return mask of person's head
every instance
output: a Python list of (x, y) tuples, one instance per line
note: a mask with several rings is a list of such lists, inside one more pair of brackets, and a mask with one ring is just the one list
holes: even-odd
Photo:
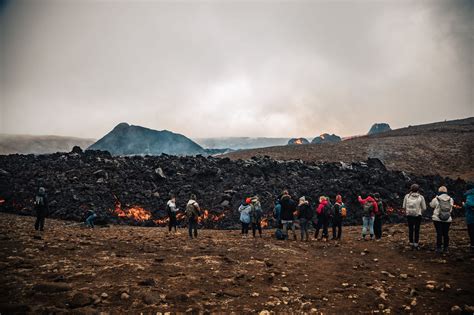
[(326, 200), (326, 197), (325, 196), (321, 196), (320, 195), (319, 200), (320, 203)]
[(289, 191), (285, 189), (285, 190), (282, 191), (282, 195), (289, 195)]
[(438, 190), (438, 193), (442, 194), (443, 193), (447, 193), (448, 191), (446, 186), (440, 186)]
[(410, 188), (410, 192), (414, 193), (418, 193), (419, 191), (419, 185), (417, 184), (412, 184)]
[(171, 199), (174, 203), (176, 200), (176, 196), (173, 194), (170, 195), (170, 201)]
[(369, 196), (368, 192), (364, 191), (361, 192), (361, 197), (364, 198), (370, 197)]
[(252, 203), (255, 203), (259, 201), (259, 200), (258, 196), (255, 196), (251, 198)]
[(306, 200), (305, 196), (303, 196), (299, 198), (299, 203), (301, 204), (306, 202)]
[(335, 202), (342, 203), (342, 196), (341, 195), (337, 195), (335, 200), (337, 201)]
[(39, 187), (39, 190), (38, 191), (40, 195), (44, 195), (46, 191), (44, 187)]
[(245, 200), (245, 204), (247, 204), (247, 205), (251, 203), (252, 201), (252, 199), (250, 198), (246, 198)]
[(197, 198), (195, 194), (191, 194), (190, 197), (191, 200), (196, 200)]

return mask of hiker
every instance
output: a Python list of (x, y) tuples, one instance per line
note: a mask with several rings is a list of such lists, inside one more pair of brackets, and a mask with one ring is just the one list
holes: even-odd
[(441, 254), (441, 247), (444, 253), (449, 253), (449, 230), (452, 219), (451, 213), (454, 203), (453, 199), (447, 194), (447, 188), (444, 186), (439, 187), (437, 196), (430, 202), (430, 206), (434, 209), (432, 217), (435, 226), (436, 232), (436, 252)]
[(360, 196), (358, 196), (358, 202), (362, 205), (363, 209), (363, 214), (362, 221), (363, 219), (362, 235), (362, 239), (366, 241), (367, 230), (370, 234), (370, 239), (373, 240), (374, 238), (374, 220), (375, 216), (378, 211), (378, 205), (374, 198), (368, 194), (363, 194), (364, 196), (366, 195), (368, 196), (364, 199)]
[(319, 200), (319, 204), (316, 210), (317, 216), (317, 222), (315, 234), (315, 239), (318, 239), (320, 229), (321, 229), (322, 226), (323, 232), (322, 230), (321, 240), (326, 241), (327, 241), (328, 237), (328, 229), (329, 221), (331, 220), (332, 216), (332, 206), (329, 201), (329, 198), (324, 196), (320, 196)]
[(196, 202), (196, 198), (197, 199), (195, 194), (191, 194), (190, 199), (187, 204), (186, 209), (186, 215), (188, 219), (188, 222), (189, 236), (192, 240), (193, 236), (193, 230), (194, 232), (194, 238), (197, 238), (197, 223), (199, 215), (201, 210), (198, 203)]
[(281, 220), (281, 205), (279, 197), (277, 200), (276, 198), (274, 205), (273, 216), (276, 221), (276, 228), (278, 229), (282, 229)]
[(464, 195), (466, 198), (466, 200), (464, 204), (465, 212), (465, 217), (468, 230), (468, 232), (470, 239), (470, 252), (474, 254), (474, 184), (468, 184), (467, 189), (468, 187), (468, 191), (466, 191)]
[(374, 231), (375, 239), (378, 240), (382, 238), (382, 227), (383, 223), (382, 221), (385, 214), (385, 208), (382, 200), (379, 193), (374, 193), (374, 198), (377, 203), (378, 207), (378, 211), (375, 215), (374, 220)]
[(242, 224), (242, 232), (241, 230), (242, 237), (247, 237), (248, 235), (249, 225), (251, 222), (250, 211), (251, 213), (252, 208), (250, 204), (251, 204), (251, 198), (246, 198), (239, 207), (238, 211), (240, 212), (240, 220)]
[(85, 225), (90, 228), (94, 228), (94, 221), (97, 217), (97, 214), (92, 209), (88, 209), (86, 213)]
[(256, 234), (256, 230), (258, 230), (260, 238), (262, 237), (262, 231), (261, 222), (263, 214), (261, 204), (257, 196), (255, 196), (255, 197), (251, 199), (251, 209), (250, 213), (253, 237), (255, 238)]
[(297, 239), (295, 230), (294, 221), (294, 213), (296, 209), (296, 204), (291, 198), (288, 191), (286, 189), (282, 194), (280, 201), (281, 205), (281, 222), (283, 226), (283, 233), (288, 240), (288, 227), (290, 227), (293, 233), (294, 240)]
[(170, 199), (167, 203), (166, 208), (169, 219), (169, 233), (171, 232), (174, 227), (175, 234), (177, 231), (177, 220), (176, 215), (178, 210), (179, 210), (176, 206), (176, 198), (173, 194), (172, 196), (171, 194)]
[(313, 213), (311, 207), (309, 203), (304, 196), (303, 196), (299, 198), (299, 202), (297, 207), (298, 213), (297, 217), (299, 221), (301, 236), (301, 241), (304, 241), (305, 236), (306, 237), (306, 241), (309, 241), (308, 223), (311, 222), (312, 216), (313, 218)]
[[(337, 195), (335, 200), (334, 209), (334, 215), (332, 219), (332, 239), (335, 240), (340, 240), (342, 235), (342, 226), (343, 220), (347, 215), (347, 211), (346, 207), (342, 201), (342, 197), (341, 195)], [(337, 234), (336, 232), (337, 229)]]
[(49, 212), (49, 206), (45, 188), (44, 187), (40, 187), (38, 193), (35, 197), (34, 206), (35, 211), (37, 216), (35, 224), (35, 230), (44, 231), (44, 227), (45, 219), (48, 216)]
[(426, 203), (424, 198), (419, 192), (419, 185), (413, 184), (410, 188), (410, 192), (404, 196), (403, 207), (405, 209), (409, 231), (409, 242), (412, 250), (419, 250), (419, 237), (420, 227), (422, 219), (422, 214), (426, 209)]

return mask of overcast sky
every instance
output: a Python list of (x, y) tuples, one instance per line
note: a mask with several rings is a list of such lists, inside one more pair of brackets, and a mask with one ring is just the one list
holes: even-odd
[(192, 137), (245, 136), (315, 136), (326, 131), (344, 136), (366, 133), (373, 122), (388, 122), (393, 127), (474, 116), (473, 85), (474, 1), (398, 1), (249, 1), (235, 2), (223, 1), (197, 2), (48, 0), (42, 1), (15, 1), (2, 4), (0, 23), (0, 133), (51, 134), (99, 138), (121, 121), (160, 130), (167, 129)]

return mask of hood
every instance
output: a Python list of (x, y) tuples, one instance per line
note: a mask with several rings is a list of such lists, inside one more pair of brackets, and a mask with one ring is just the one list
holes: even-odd
[(372, 196), (368, 196), (365, 200), (368, 202), (375, 202), (375, 200)]
[(326, 200), (324, 200), (319, 203), (325, 206), (328, 204), (328, 201)]
[(197, 203), (196, 202), (196, 201), (192, 199), (190, 199), (187, 204), (188, 205)]
[(290, 196), (288, 195), (283, 195), (281, 198), (281, 200), (290, 199)]
[(414, 193), (410, 193), (409, 195), (414, 197), (418, 197), (421, 195), (417, 192), (412, 192)]
[(448, 194), (444, 193), (443, 193), (440, 195), (436, 197), (440, 199), (440, 200), (447, 201), (451, 199), (451, 198)]

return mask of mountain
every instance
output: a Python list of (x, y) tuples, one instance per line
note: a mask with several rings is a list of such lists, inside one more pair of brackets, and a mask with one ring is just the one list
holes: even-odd
[(377, 123), (373, 124), (368, 133), (368, 135), (378, 134), (379, 133), (386, 132), (392, 130), (389, 124), (385, 123)]
[(42, 135), (38, 136), (30, 135), (20, 135), (0, 134), (0, 155), (9, 154), (46, 154), (60, 152), (70, 152), (74, 146), (87, 147), (94, 143), (94, 139), (60, 136)]
[(311, 142), (312, 144), (331, 143), (338, 142), (342, 141), (341, 137), (338, 136), (334, 134), (329, 134), (325, 133), (317, 137), (315, 137)]
[(301, 146), (279, 146), (257, 149), (236, 151), (223, 156), (233, 159), (248, 159), (254, 156), (263, 156), (267, 155), (277, 160), (294, 160), (301, 159), (305, 161), (320, 162), (326, 161), (351, 163), (357, 161), (364, 161), (370, 158), (379, 158), (390, 169), (425, 175), (438, 174), (455, 178), (459, 177), (474, 181), (474, 159), (470, 158), (474, 155), (474, 117), (469, 118), (408, 127), (371, 135), (362, 136), (349, 139), (336, 143), (313, 144)]
[(287, 144), (290, 145), (297, 145), (308, 144), (310, 143), (307, 139), (303, 138), (293, 138), (289, 140)]
[(195, 142), (183, 135), (174, 133), (166, 130), (160, 131), (138, 126), (130, 125), (126, 123), (120, 123), (111, 131), (102, 138), (88, 148), (88, 150), (101, 150), (108, 151), (113, 155), (159, 155), (163, 153), (171, 155), (208, 155), (208, 152)]
[(198, 138), (192, 139), (205, 148), (225, 149), (229, 148), (233, 150), (245, 149), (260, 148), (287, 144), (289, 138), (277, 138), (255, 137), (224, 137), (220, 138)]

